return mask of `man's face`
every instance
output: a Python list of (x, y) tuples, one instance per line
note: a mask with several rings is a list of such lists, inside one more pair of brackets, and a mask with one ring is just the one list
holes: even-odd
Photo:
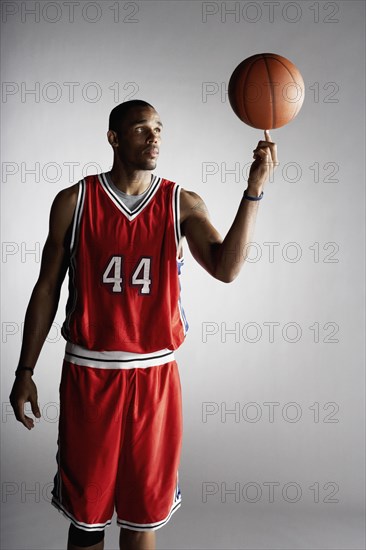
[(155, 170), (160, 147), (161, 139), (162, 124), (159, 115), (153, 108), (145, 107), (135, 107), (129, 111), (121, 124), (120, 130), (118, 133), (118, 146), (115, 150), (117, 154), (125, 165), (138, 170)]

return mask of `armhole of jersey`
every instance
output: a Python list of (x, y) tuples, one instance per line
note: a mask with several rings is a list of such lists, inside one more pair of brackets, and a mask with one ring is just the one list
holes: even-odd
[(81, 216), (83, 208), (85, 196), (85, 191), (86, 183), (84, 178), (78, 182), (79, 185), (77, 202), (75, 210), (73, 219), (72, 232), (70, 247), (70, 256), (74, 255), (76, 251), (78, 242), (80, 224)]
[(180, 195), (181, 189), (180, 185), (176, 183), (173, 190), (173, 199), (172, 204), (174, 224), (174, 228), (176, 248), (176, 257), (177, 261), (183, 261), (183, 256), (179, 258), (178, 253), (181, 242), (183, 238), (181, 234), (180, 219)]

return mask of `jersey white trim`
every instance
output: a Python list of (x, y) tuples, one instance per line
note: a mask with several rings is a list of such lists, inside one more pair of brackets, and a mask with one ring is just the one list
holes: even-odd
[(149, 203), (153, 197), (156, 193), (159, 187), (161, 182), (161, 178), (152, 174), (152, 181), (150, 189), (144, 198), (141, 203), (132, 210), (129, 209), (115, 192), (110, 185), (106, 177), (105, 173), (100, 173), (102, 174), (98, 174), (98, 178), (99, 182), (106, 193), (112, 201), (117, 207), (126, 217), (130, 221), (134, 220), (139, 214)]
[(183, 258), (178, 258), (178, 254), (181, 242), (183, 238), (181, 233), (180, 220), (180, 199), (181, 187), (179, 184), (175, 183), (172, 196), (172, 208), (174, 224), (174, 230), (176, 246), (177, 253), (176, 257), (178, 261)]
[[(172, 207), (174, 224), (174, 228), (176, 248), (176, 257), (178, 273), (178, 276), (180, 276), (182, 267), (184, 264), (184, 257), (178, 257), (181, 241), (184, 239), (181, 233), (180, 220), (180, 194), (182, 189), (180, 185), (176, 183), (174, 186), (172, 197)], [(178, 301), (178, 306), (180, 318), (182, 324), (184, 335), (186, 335), (189, 327), (185, 314), (184, 310), (181, 303), (181, 295), (180, 297), (181, 288), (180, 279), (179, 282), (179, 289), (180, 289)]]
[(78, 297), (77, 294), (77, 289), (75, 284), (76, 270), (76, 254), (79, 237), (81, 220), (85, 200), (86, 190), (86, 183), (84, 178), (78, 182), (79, 185), (77, 202), (72, 223), (72, 233), (70, 245), (69, 274), (69, 295), (66, 307), (66, 317), (61, 328), (61, 334), (67, 339), (70, 332), (70, 325), (71, 317), (76, 307)]
[(173, 351), (167, 348), (149, 353), (137, 353), (122, 351), (100, 351), (90, 350), (67, 341), (65, 351), (65, 360), (77, 365), (102, 369), (122, 369), (145, 368), (162, 365), (175, 360)]
[(72, 229), (72, 233), (70, 247), (70, 252), (71, 254), (76, 250), (78, 240), (80, 223), (81, 216), (83, 209), (85, 197), (85, 179), (83, 179), (78, 182), (79, 185), (77, 202), (74, 214)]

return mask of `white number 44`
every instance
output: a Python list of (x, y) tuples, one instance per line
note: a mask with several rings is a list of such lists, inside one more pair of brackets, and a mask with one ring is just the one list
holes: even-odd
[[(139, 294), (149, 294), (151, 282), (150, 274), (151, 266), (151, 258), (147, 257), (142, 257), (139, 262), (132, 275), (131, 281), (133, 286), (141, 286)], [(123, 280), (121, 275), (122, 271), (122, 256), (113, 256), (103, 274), (103, 283), (109, 284), (113, 284), (112, 292), (122, 292), (122, 282)]]

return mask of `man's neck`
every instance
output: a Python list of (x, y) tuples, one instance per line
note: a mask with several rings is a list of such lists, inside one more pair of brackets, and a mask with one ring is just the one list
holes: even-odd
[(151, 171), (134, 171), (129, 173), (125, 170), (114, 167), (111, 168), (110, 175), (111, 179), (114, 185), (119, 189), (125, 193), (129, 195), (137, 195), (141, 194), (149, 187), (151, 183), (152, 175)]

